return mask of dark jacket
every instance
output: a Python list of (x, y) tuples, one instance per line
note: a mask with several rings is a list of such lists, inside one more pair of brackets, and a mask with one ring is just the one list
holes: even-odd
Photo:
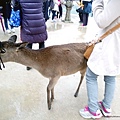
[(0, 6), (2, 6), (2, 10), (0, 11), (4, 14), (3, 15), (4, 18), (8, 18), (9, 19), (10, 18), (11, 10), (11, 0), (0, 0)]
[(48, 38), (47, 34), (45, 20), (43, 14), (42, 5), (43, 7), (43, 1), (41, 0), (18, 0), (20, 1), (21, 11), (21, 16), (22, 14), (21, 19), (22, 19), (21, 24), (21, 40), (24, 42), (35, 43), (39, 43), (44, 41), (47, 40), (47, 36)]
[(92, 12), (92, 1), (83, 1), (84, 8), (83, 9), (83, 13), (87, 13), (88, 14)]

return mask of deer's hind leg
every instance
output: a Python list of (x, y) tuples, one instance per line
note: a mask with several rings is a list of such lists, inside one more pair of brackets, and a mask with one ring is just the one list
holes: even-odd
[(61, 76), (58, 76), (51, 78), (47, 87), (47, 99), (48, 109), (50, 110), (51, 109), (51, 105), (54, 98), (54, 86), (55, 86), (57, 82), (60, 77)]
[(77, 97), (79, 92), (80, 87), (84, 78), (86, 69), (81, 73), (80, 81), (76, 91), (74, 95), (74, 97)]
[(51, 102), (53, 102), (54, 96), (54, 86), (53, 89), (51, 91)]

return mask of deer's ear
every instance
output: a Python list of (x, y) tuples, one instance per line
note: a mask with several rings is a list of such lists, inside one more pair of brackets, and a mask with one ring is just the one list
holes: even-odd
[(11, 42), (15, 43), (17, 39), (17, 35), (13, 35), (7, 40), (10, 42)]
[(26, 42), (25, 42), (21, 43), (22, 44), (18, 47), (20, 48), (18, 49), (26, 47), (28, 43)]
[(25, 48), (28, 43), (26, 42), (22, 42), (24, 43), (16, 43), (16, 47), (17, 47), (16, 51), (18, 51), (20, 49)]

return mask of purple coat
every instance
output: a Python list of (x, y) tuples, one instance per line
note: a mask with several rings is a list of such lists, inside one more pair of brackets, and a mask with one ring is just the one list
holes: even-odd
[(47, 40), (48, 35), (47, 34), (45, 21), (42, 10), (43, 3), (42, 0), (20, 0), (21, 12), (21, 19), (22, 17), (21, 25), (21, 40), (24, 42), (35, 43), (39, 43), (44, 41)]

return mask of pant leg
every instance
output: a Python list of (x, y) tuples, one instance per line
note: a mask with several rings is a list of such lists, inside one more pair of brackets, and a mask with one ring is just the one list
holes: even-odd
[(6, 30), (10, 29), (8, 27), (8, 20), (5, 16), (4, 19), (4, 23)]
[(115, 80), (115, 76), (106, 76), (104, 77), (105, 85), (105, 93), (104, 91), (105, 94), (104, 95), (103, 104), (105, 108), (110, 108), (111, 104), (112, 101), (114, 96), (115, 86), (116, 81)]
[(86, 26), (88, 24), (88, 20), (89, 14), (88, 12), (86, 15)]
[(88, 20), (88, 18), (89, 14), (87, 13), (83, 13), (83, 26), (87, 26)]
[(11, 26), (10, 25), (11, 29), (15, 28), (12, 26)]
[(95, 74), (88, 68), (87, 67), (86, 74), (86, 84), (87, 88), (88, 102), (88, 106), (91, 112), (95, 112), (99, 109), (98, 102), (98, 89), (97, 76), (99, 76)]
[(63, 11), (62, 10), (62, 5), (60, 3), (59, 8), (59, 18), (63, 17), (62, 16)]
[(56, 11), (52, 10), (52, 21), (54, 19), (56, 15)]
[(44, 48), (45, 48), (45, 46), (44, 42), (40, 42), (42, 43), (39, 43), (39, 49)]
[(48, 0), (45, 2), (43, 2), (43, 11), (45, 20), (46, 22), (49, 18), (48, 11), (49, 4)]
[(59, 12), (57, 12), (57, 18), (59, 18)]
[(27, 46), (28, 48), (32, 49), (32, 43), (28, 43)]
[(83, 22), (83, 14), (79, 12), (80, 23), (81, 22)]

